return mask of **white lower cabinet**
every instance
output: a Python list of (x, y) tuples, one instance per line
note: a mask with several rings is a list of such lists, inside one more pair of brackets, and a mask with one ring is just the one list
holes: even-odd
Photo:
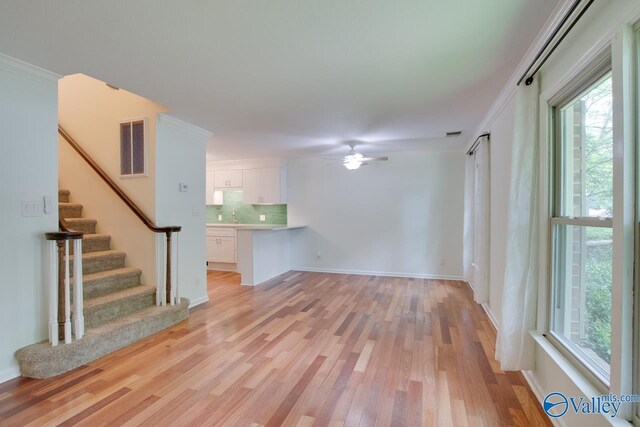
[(228, 263), (236, 263), (236, 242), (235, 229), (212, 228), (208, 226), (206, 241), (207, 239), (206, 248), (207, 262)]

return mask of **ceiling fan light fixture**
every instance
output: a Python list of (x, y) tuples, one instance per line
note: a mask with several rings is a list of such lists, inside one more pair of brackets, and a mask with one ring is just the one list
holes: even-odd
[(343, 163), (346, 169), (347, 168), (349, 170), (355, 170), (359, 168), (362, 164), (362, 162), (361, 161), (353, 160), (349, 160), (351, 161), (346, 161)]
[(345, 167), (349, 170), (355, 170), (359, 168), (362, 164), (364, 160), (364, 156), (362, 154), (358, 153), (353, 153), (355, 154), (350, 154), (346, 156), (345, 157), (343, 163)]

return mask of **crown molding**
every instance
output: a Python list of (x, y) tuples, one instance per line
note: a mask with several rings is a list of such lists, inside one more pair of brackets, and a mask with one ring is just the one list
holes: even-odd
[[(564, 15), (573, 4), (573, 0), (563, 0), (556, 8), (541, 30), (512, 74), (510, 78), (473, 134), (474, 138), (467, 143), (467, 150), (472, 145), (476, 135), (489, 132), (494, 122), (515, 95), (517, 88), (517, 82), (538, 51), (542, 48), (545, 41), (549, 37)], [(616, 32), (624, 25), (635, 22), (640, 19), (640, 2), (632, 0), (612, 21), (599, 39), (577, 62), (567, 74), (564, 81), (570, 76), (574, 75), (579, 69), (585, 66), (608, 46)], [(552, 90), (556, 90), (560, 86), (556, 84)]]
[(489, 132), (494, 122), (515, 95), (518, 81), (537, 53), (543, 46), (548, 37), (550, 37), (556, 27), (573, 4), (575, 0), (562, 0), (557, 6), (540, 31), (511, 75), (511, 76), (486, 114), (480, 124), (472, 135), (472, 139), (466, 143), (466, 151), (470, 148), (478, 135)]
[(58, 81), (62, 76), (44, 69), (7, 55), (0, 53), (0, 69), (8, 71), (21, 76), (26, 77), (39, 82), (49, 84), (53, 83), (57, 84)]
[(184, 131), (193, 134), (206, 137), (208, 138), (214, 135), (213, 132), (207, 130), (178, 119), (169, 115), (165, 113), (158, 113), (158, 119)]

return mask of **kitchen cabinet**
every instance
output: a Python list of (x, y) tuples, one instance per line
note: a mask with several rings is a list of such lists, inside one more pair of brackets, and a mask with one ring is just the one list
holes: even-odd
[(212, 173), (214, 174), (213, 179), (215, 189), (234, 188), (243, 188), (243, 170), (217, 170)]
[(282, 204), (286, 203), (286, 179), (285, 170), (280, 168), (263, 168), (259, 169), (247, 169), (243, 170), (243, 203), (248, 204)]
[(234, 229), (220, 229), (207, 227), (206, 246), (206, 250), (207, 262), (226, 263), (236, 263), (236, 237)]
[(223, 205), (223, 190), (216, 190), (214, 186), (214, 174), (213, 170), (206, 170), (206, 205)]

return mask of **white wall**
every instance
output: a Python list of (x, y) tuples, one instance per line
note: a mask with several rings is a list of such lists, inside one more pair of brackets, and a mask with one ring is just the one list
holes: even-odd
[[(495, 321), (501, 322), (500, 316), (505, 262), (507, 208), (509, 184), (511, 174), (510, 163), (515, 107), (513, 95), (515, 84), (505, 89), (513, 92), (491, 108), (496, 114), (489, 113), (485, 121), (486, 126), (481, 129), (491, 131), (491, 273), (491, 291), (488, 309)], [(566, 76), (576, 71), (576, 66), (592, 47), (610, 41), (614, 31), (621, 28), (622, 24), (632, 18), (628, 11), (632, 6), (633, 0), (596, 1), (591, 8), (557, 50), (540, 72), (541, 93), (560, 88)], [(538, 340), (535, 370), (529, 373), (528, 377), (542, 399), (547, 393), (558, 391), (571, 395), (593, 395), (595, 392), (579, 374), (568, 368), (568, 364), (548, 345), (541, 345)], [(608, 425), (611, 420), (600, 416), (576, 416), (569, 413), (559, 421), (567, 425), (577, 424), (594, 426)], [(522, 71), (515, 71), (514, 75), (519, 76)]]
[(0, 269), (2, 276), (0, 283), (0, 375), (0, 383), (18, 375), (17, 362), (14, 357), (14, 352), (21, 347), (46, 339), (47, 335), (46, 323), (47, 309), (44, 299), (43, 266), (44, 232), (57, 231), (57, 211), (36, 217), (22, 217), (22, 201), (36, 201), (42, 204), (43, 196), (49, 196), (56, 207), (57, 199), (57, 76), (15, 60), (0, 54), (0, 145), (2, 152), (0, 159), (0, 216), (2, 220), (3, 234), (0, 250)]
[(464, 152), (433, 151), (390, 153), (388, 162), (375, 162), (356, 171), (349, 171), (341, 165), (328, 165), (328, 161), (303, 159), (290, 161), (287, 174), (288, 190), (288, 222), (293, 225), (306, 224), (308, 228), (291, 231), (291, 250), (292, 268), (329, 271), (460, 279), (461, 275), (464, 172)]
[[(161, 113), (157, 121), (156, 191), (156, 223), (160, 226), (179, 225), (183, 227), (178, 237), (180, 253), (178, 260), (180, 295), (190, 299), (192, 306), (208, 300), (206, 285), (205, 172), (207, 133), (192, 126)], [(179, 183), (188, 184), (188, 192), (179, 192)]]

